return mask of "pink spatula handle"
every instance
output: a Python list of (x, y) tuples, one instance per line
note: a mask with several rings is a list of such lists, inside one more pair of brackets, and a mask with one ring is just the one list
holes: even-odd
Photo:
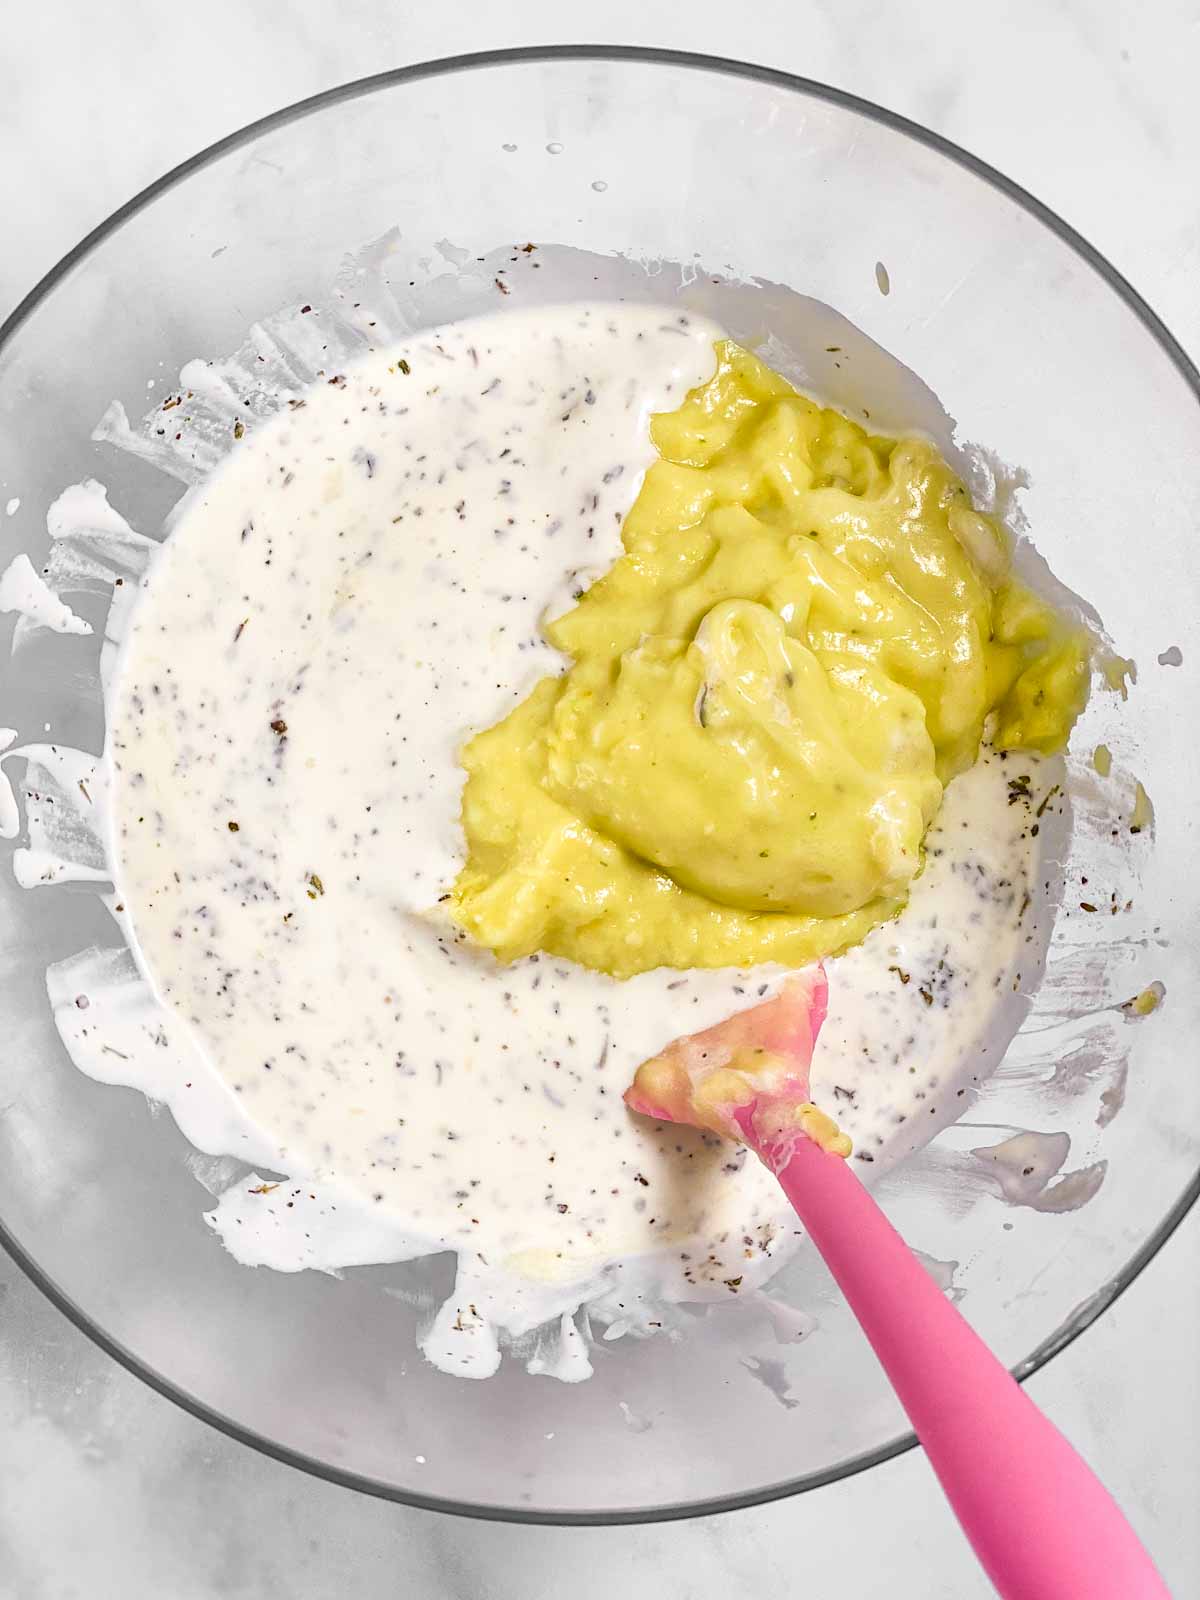
[(1157, 1570), (1107, 1491), (941, 1292), (844, 1161), (802, 1138), (778, 1178), (849, 1302), (905, 1408), (957, 1517), (1003, 1600), (1156, 1600), (1170, 1596)]

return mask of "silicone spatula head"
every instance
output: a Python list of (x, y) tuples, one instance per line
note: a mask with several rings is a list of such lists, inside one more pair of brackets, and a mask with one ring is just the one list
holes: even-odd
[(823, 969), (817, 967), (789, 977), (774, 998), (742, 1011), (707, 1030), (678, 1039), (639, 1067), (624, 1099), (632, 1110), (657, 1120), (684, 1123), (753, 1145), (765, 1154), (768, 1147), (785, 1146), (801, 1132), (840, 1154), (849, 1154), (849, 1143), (810, 1101), (809, 1077), (813, 1051), (826, 1012), (827, 986)]

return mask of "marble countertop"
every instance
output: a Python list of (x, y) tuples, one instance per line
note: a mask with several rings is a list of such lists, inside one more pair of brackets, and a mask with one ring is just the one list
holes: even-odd
[[(314, 0), (258, 9), (233, 0), (170, 9), (137, 0), (102, 9), (62, 0), (6, 11), (0, 65), (0, 318), (87, 231), (159, 173), (255, 117), (348, 78), (465, 49), (578, 39), (665, 45), (765, 62), (851, 89), (937, 129), (1019, 180), (1078, 228), (1136, 285), (1194, 356), (1200, 356), (1199, 96), (1200, 12), (1193, 0), (1103, 10), (1078, 1), (995, 0), (987, 17), (946, 0), (893, 9), (872, 0), (769, 0), (755, 7), (616, 0), (572, 26), (558, 0), (399, 7), (382, 0), (342, 0), (336, 16)], [(227, 1440), (158, 1397), (97, 1350), (0, 1257), (0, 1600), (134, 1600), (153, 1593), (175, 1600), (313, 1600), (353, 1592), (358, 1600), (409, 1593), (435, 1600), (606, 1600), (611, 1593), (699, 1600), (735, 1592), (752, 1600), (794, 1591), (868, 1599), (971, 1600), (989, 1593), (919, 1451), (800, 1499), (724, 1517), (639, 1529), (559, 1530), (464, 1522), (380, 1503), (306, 1477)], [(1200, 1216), (1193, 1214), (1123, 1299), (1028, 1385), (1032, 1394), (1102, 1473), (1181, 1596), (1200, 1593), (1200, 1363)]]

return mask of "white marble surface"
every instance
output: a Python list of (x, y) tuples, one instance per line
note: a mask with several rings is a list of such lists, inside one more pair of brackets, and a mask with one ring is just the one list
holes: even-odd
[[(1200, 197), (1195, 178), (1200, 150), (1200, 10), (1194, 0), (1164, 0), (1106, 11), (1080, 0), (998, 0), (984, 13), (944, 0), (911, 9), (868, 0), (763, 0), (754, 7), (662, 0), (609, 0), (602, 11), (570, 12), (557, 0), (411, 7), (374, 0), (342, 0), (336, 11), (313, 0), (261, 8), (230, 0), (174, 8), (132, 0), (105, 9), (70, 0), (0, 5), (0, 317), (85, 232), (164, 169), (254, 117), (347, 78), (468, 48), (574, 39), (670, 45), (766, 62), (850, 88), (930, 125), (1000, 166), (1078, 226), (1141, 290), (1194, 355), (1200, 355)], [(798, 1500), (724, 1518), (632, 1530), (527, 1529), (457, 1522), (372, 1501), (306, 1478), (233, 1444), (171, 1407), (103, 1357), (0, 1259), (0, 1600), (193, 1600), (408, 1595), (496, 1600), (670, 1596), (675, 1600), (792, 1594), (968, 1600), (988, 1592), (918, 1453)], [(1101, 1470), (1182, 1597), (1200, 1593), (1200, 1363), (1200, 1217), (1193, 1216), (1120, 1303), (1030, 1383), (1031, 1392)]]

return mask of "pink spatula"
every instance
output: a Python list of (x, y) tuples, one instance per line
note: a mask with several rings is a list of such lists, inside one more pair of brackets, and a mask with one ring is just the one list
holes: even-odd
[(901, 1400), (967, 1536), (1003, 1600), (1149, 1600), (1169, 1594), (1152, 1562), (1108, 1492), (939, 1290), (843, 1159), (849, 1148), (832, 1122), (808, 1102), (812, 1050), (825, 1015), (827, 987), (820, 969), (791, 978), (778, 996), (704, 1032), (680, 1039), (639, 1068), (625, 1099), (632, 1110), (657, 1120), (689, 1123), (747, 1143), (774, 1173), (850, 1304)]

